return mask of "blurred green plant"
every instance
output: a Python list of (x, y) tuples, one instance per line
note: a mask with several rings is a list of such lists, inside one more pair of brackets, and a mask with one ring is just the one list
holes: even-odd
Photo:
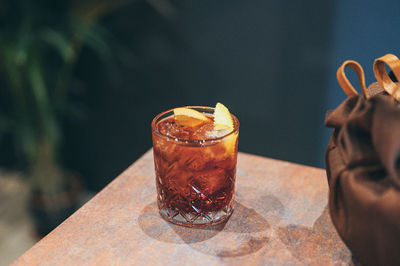
[(42, 0), (37, 1), (27, 0), (9, 0), (0, 2), (0, 76), (1, 96), (10, 100), (4, 101), (4, 106), (0, 106), (0, 142), (2, 135), (7, 134), (12, 135), (13, 143), (16, 152), (26, 165), (27, 174), (30, 178), (31, 187), (33, 191), (48, 195), (59, 193), (64, 190), (68, 182), (65, 172), (61, 167), (57, 158), (62, 140), (61, 117), (70, 115), (74, 108), (70, 96), (75, 67), (83, 47), (93, 50), (100, 59), (107, 62), (113, 55), (112, 50), (107, 40), (109, 32), (99, 24), (99, 20), (111, 12), (133, 1), (125, 0), (100, 0), (96, 1), (88, 0), (64, 1)]

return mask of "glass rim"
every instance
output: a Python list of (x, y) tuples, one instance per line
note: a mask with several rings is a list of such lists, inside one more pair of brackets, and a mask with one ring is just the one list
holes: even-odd
[[(189, 145), (200, 146), (204, 146), (213, 144), (216, 142), (220, 142), (220, 141), (237, 132), (238, 132), (240, 124), (238, 118), (234, 115), (231, 112), (231, 115), (233, 119), (234, 125), (234, 129), (225, 135), (222, 136), (217, 138), (212, 139), (200, 140), (185, 140), (166, 135), (162, 134), (158, 129), (156, 126), (157, 123), (159, 118), (168, 113), (173, 113), (174, 108), (162, 112), (155, 116), (151, 123), (152, 133), (157, 135), (161, 137), (172, 141), (176, 143)], [(195, 108), (202, 109), (210, 109), (214, 111), (215, 107), (203, 106), (183, 106), (184, 108), (197, 109)]]

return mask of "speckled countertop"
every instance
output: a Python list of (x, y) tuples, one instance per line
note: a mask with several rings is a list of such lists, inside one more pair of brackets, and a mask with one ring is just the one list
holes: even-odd
[(202, 265), (218, 265), (222, 264), (237, 265), (270, 265), (316, 264), (320, 265), (343, 264), (351, 264), (351, 254), (337, 234), (331, 222), (327, 206), (328, 186), (324, 170), (243, 153), (239, 153), (236, 186), (236, 205), (234, 213), (226, 224), (204, 229), (194, 229), (177, 226), (166, 222), (160, 218), (157, 208), (152, 150), (145, 154), (79, 210), (47, 236), (16, 260), (15, 265), (35, 264), (46, 265), (174, 265), (179, 264)]

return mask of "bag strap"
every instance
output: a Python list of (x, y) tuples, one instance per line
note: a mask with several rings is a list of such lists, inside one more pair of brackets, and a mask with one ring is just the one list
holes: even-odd
[(347, 78), (345, 72), (345, 67), (349, 67), (354, 70), (357, 75), (360, 85), (363, 96), (367, 99), (368, 99), (367, 89), (365, 83), (365, 78), (363, 69), (359, 63), (355, 61), (351, 60), (347, 60), (338, 68), (337, 73), (337, 79), (339, 84), (348, 97), (355, 96), (353, 95), (358, 95), (358, 93)]
[(400, 86), (398, 82), (393, 82), (386, 71), (385, 64), (390, 68), (398, 81), (400, 80), (400, 61), (395, 55), (391, 54), (386, 55), (381, 57), (375, 60), (373, 67), (374, 73), (376, 78), (378, 82), (383, 88), (386, 92), (392, 96), (397, 100), (400, 101)]

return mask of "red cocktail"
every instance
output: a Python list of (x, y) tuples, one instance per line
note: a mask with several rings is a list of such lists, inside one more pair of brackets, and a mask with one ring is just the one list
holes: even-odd
[(199, 112), (205, 116), (201, 119), (188, 116), (177, 116), (172, 110), (159, 114), (152, 122), (153, 145), (158, 201), (161, 216), (168, 221), (185, 226), (196, 227), (220, 223), (226, 220), (232, 214), (236, 169), (239, 122), (235, 116), (229, 114), (232, 118), (232, 127), (216, 127), (214, 120), (214, 108), (208, 107), (186, 107)]

